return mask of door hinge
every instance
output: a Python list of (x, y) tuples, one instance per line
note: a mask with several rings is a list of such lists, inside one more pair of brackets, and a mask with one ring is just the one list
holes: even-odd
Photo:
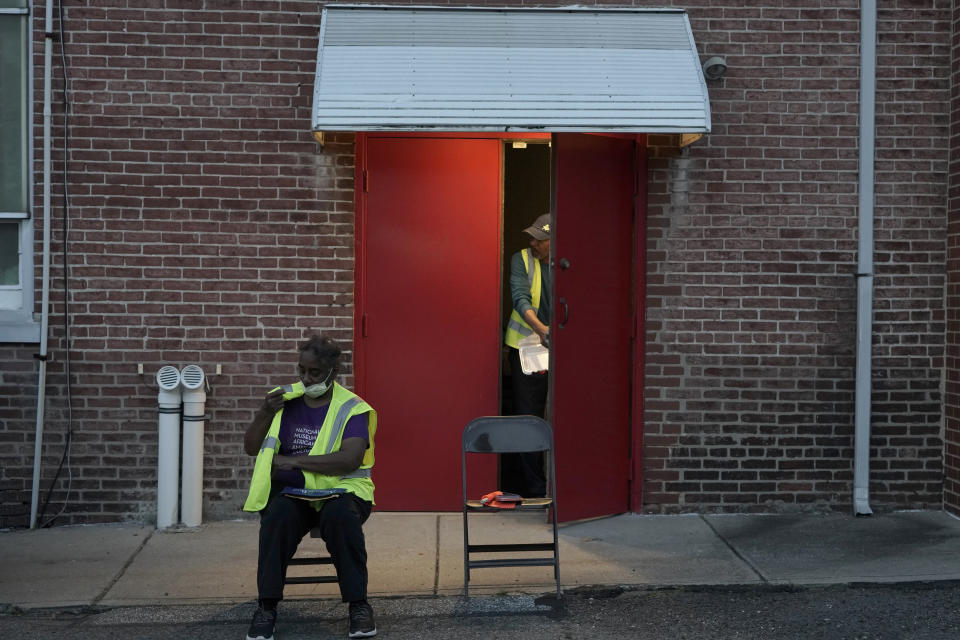
[(369, 193), (369, 175), (367, 170), (363, 170), (362, 175), (362, 189), (364, 193)]
[(365, 312), (361, 317), (361, 337), (368, 337), (368, 316)]

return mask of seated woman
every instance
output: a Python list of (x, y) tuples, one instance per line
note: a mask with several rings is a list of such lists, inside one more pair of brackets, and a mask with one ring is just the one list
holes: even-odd
[[(298, 365), (300, 382), (270, 390), (245, 433), (244, 446), (246, 453), (257, 458), (244, 510), (261, 513), (257, 578), (258, 604), (246, 640), (272, 640), (277, 616), (277, 605), (282, 598), (288, 564), (304, 535), (318, 526), (334, 564), (343, 601), (349, 603), (349, 638), (373, 637), (377, 633), (372, 608), (367, 601), (367, 559), (362, 526), (372, 510), (374, 486), (370, 476), (374, 461), (374, 437), (376, 430), (376, 413), (365, 401), (335, 382), (339, 369), (341, 350), (330, 338), (314, 336), (300, 347)], [(330, 500), (310, 502), (280, 494), (285, 487), (316, 489), (342, 488), (347, 492)]]

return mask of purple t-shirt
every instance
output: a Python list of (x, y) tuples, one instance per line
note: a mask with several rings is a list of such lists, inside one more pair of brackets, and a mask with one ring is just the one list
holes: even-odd
[[(329, 404), (314, 408), (308, 407), (301, 397), (285, 402), (278, 436), (280, 442), (279, 455), (308, 455), (312, 449), (328, 412)], [(368, 414), (364, 413), (351, 417), (345, 424), (342, 440), (352, 437), (364, 438), (369, 448)], [(273, 476), (274, 487), (304, 487), (304, 476), (300, 470), (275, 470)]]

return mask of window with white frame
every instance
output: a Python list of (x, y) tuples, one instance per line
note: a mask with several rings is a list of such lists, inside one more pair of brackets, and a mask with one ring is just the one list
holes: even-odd
[(33, 294), (33, 231), (30, 210), (30, 170), (31, 166), (30, 129), (31, 125), (30, 78), (30, 18), (28, 0), (0, 0), (0, 342), (33, 342), (39, 340), (39, 330), (32, 318)]

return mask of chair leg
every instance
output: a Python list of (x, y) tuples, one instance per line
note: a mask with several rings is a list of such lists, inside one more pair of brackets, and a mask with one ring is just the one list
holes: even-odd
[(469, 545), (468, 522), (468, 516), (466, 506), (464, 506), (463, 510), (464, 554), (464, 595), (469, 596), (469, 582), (470, 578), (469, 557)]
[(553, 533), (554, 572), (558, 599), (562, 598), (562, 591), (560, 582), (559, 567), (559, 551), (558, 528), (556, 508), (552, 507), (550, 511)]

